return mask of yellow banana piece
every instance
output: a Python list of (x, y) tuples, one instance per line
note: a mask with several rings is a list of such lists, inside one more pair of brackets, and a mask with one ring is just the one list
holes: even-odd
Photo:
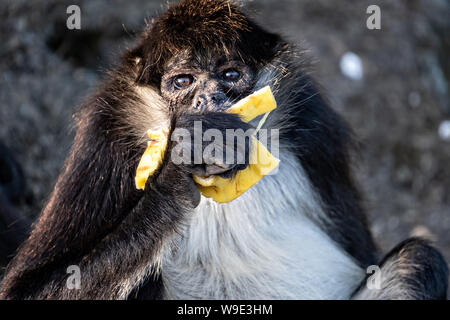
[(165, 129), (161, 129), (157, 130), (148, 130), (147, 133), (148, 137), (151, 141), (148, 142), (148, 145), (138, 165), (136, 174), (135, 179), (136, 188), (143, 190), (145, 189), (145, 185), (148, 177), (152, 175), (163, 161), (164, 152), (167, 146), (168, 135), (168, 131)]
[(269, 86), (266, 86), (256, 91), (252, 94), (242, 99), (235, 104), (226, 111), (230, 113), (238, 114), (244, 122), (248, 122), (260, 115), (269, 112), (273, 110), (277, 107), (275, 99)]
[(246, 169), (237, 172), (237, 174), (231, 179), (227, 179), (217, 176), (211, 176), (207, 178), (196, 176), (192, 177), (198, 186), (200, 191), (205, 197), (212, 198), (217, 202), (222, 203), (230, 202), (238, 197), (258, 182), (278, 166), (279, 160), (270, 153), (262, 143), (260, 143), (253, 135), (252, 140), (252, 148), (250, 156), (250, 163)]
[[(279, 165), (279, 159), (275, 158), (266, 148), (263, 144), (258, 141), (255, 136), (251, 136), (251, 151), (249, 161), (250, 163), (246, 169), (238, 171), (236, 175), (231, 179), (227, 179), (217, 176), (203, 177), (193, 176), (193, 178), (199, 188), (200, 192), (206, 197), (212, 198), (216, 202), (223, 203), (230, 202), (238, 197), (262, 179)], [(275, 109), (277, 105), (274, 97), (269, 86), (266, 86), (240, 101), (228, 109), (227, 112), (239, 114), (244, 122), (248, 122), (260, 115), (271, 111)], [(259, 129), (266, 118), (264, 117), (258, 126)]]
[[(270, 153), (263, 144), (258, 141), (255, 136), (251, 136), (251, 144), (250, 163), (246, 169), (239, 171), (232, 179), (227, 179), (217, 176), (203, 177), (195, 176), (193, 177), (201, 193), (206, 197), (213, 198), (216, 202), (223, 203), (230, 202), (238, 197), (258, 182), (278, 166), (279, 160)], [(153, 174), (162, 162), (165, 150), (167, 146), (167, 130), (163, 129), (159, 130), (149, 130), (147, 134), (150, 140), (138, 166), (135, 179), (137, 189), (144, 190), (147, 179)], [(227, 112), (238, 114), (244, 122), (248, 122), (260, 115), (271, 111), (276, 108), (276, 102), (269, 86), (266, 86), (243, 99), (228, 109)], [(261, 126), (266, 117), (261, 120), (259, 127)]]

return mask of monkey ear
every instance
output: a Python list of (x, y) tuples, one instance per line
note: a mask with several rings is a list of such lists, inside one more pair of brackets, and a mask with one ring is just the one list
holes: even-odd
[(130, 67), (135, 74), (136, 82), (155, 85), (159, 85), (162, 59), (159, 59), (161, 55), (157, 53), (162, 49), (156, 46), (155, 46), (153, 42), (143, 37), (134, 48), (126, 52), (122, 57), (123, 63)]
[(148, 74), (151, 70), (148, 68), (146, 68), (147, 62), (144, 45), (141, 41), (136, 47), (128, 51), (122, 56), (122, 60), (124, 64), (128, 66), (130, 71), (132, 72), (137, 83), (150, 83), (150, 77)]
[(122, 57), (122, 58), (127, 64), (131, 64), (131, 66), (134, 66), (138, 69), (140, 69), (140, 65), (144, 64), (143, 63), (143, 58), (144, 56), (143, 51), (143, 46), (144, 45), (140, 44), (138, 46), (131, 50), (126, 52)]

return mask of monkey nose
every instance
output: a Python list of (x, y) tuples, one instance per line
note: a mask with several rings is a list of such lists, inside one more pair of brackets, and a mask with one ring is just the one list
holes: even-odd
[(195, 98), (194, 102), (193, 103), (193, 108), (199, 110), (204, 110), (209, 109), (212, 111), (221, 111), (225, 109), (224, 104), (227, 99), (227, 96), (223, 93), (219, 92), (208, 95), (206, 95), (202, 94)]
[(204, 109), (207, 104), (207, 100), (205, 96), (204, 95), (200, 95), (194, 99), (193, 108), (199, 110)]
[(224, 93), (220, 92), (219, 92), (211, 95), (211, 99), (213, 103), (217, 106), (219, 106), (221, 105), (226, 101), (227, 97)]

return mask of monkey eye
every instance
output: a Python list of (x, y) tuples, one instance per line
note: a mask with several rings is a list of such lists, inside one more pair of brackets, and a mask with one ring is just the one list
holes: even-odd
[(228, 81), (236, 81), (240, 79), (241, 75), (237, 70), (233, 69), (226, 69), (223, 74), (223, 78)]
[(194, 79), (192, 75), (184, 74), (183, 75), (179, 75), (174, 78), (174, 84), (177, 88), (181, 89), (189, 87), (194, 81)]

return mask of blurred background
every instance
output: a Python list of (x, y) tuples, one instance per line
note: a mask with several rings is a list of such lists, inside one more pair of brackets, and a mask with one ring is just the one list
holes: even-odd
[[(355, 157), (355, 173), (365, 196), (365, 203), (374, 235), (382, 251), (386, 251), (402, 240), (412, 235), (420, 235), (433, 239), (450, 262), (450, 86), (450, 0), (349, 1), (315, 0), (258, 0), (246, 2), (248, 10), (266, 28), (284, 34), (286, 38), (308, 49), (315, 63), (314, 73), (326, 92), (332, 105), (353, 127), (362, 147), (359, 155)], [(133, 43), (134, 35), (145, 27), (144, 19), (163, 11), (166, 1), (133, 0), (125, 1), (108, 1), (0, 0), (0, 141), (22, 165), (27, 181), (25, 201), (17, 201), (20, 211), (32, 219), (38, 214), (52, 189), (73, 138), (72, 114), (77, 106), (93, 91), (107, 69), (122, 51)], [(81, 30), (68, 30), (66, 26), (66, 7), (75, 3), (81, 7)], [(368, 30), (366, 8), (374, 3), (381, 8), (381, 30)]]

